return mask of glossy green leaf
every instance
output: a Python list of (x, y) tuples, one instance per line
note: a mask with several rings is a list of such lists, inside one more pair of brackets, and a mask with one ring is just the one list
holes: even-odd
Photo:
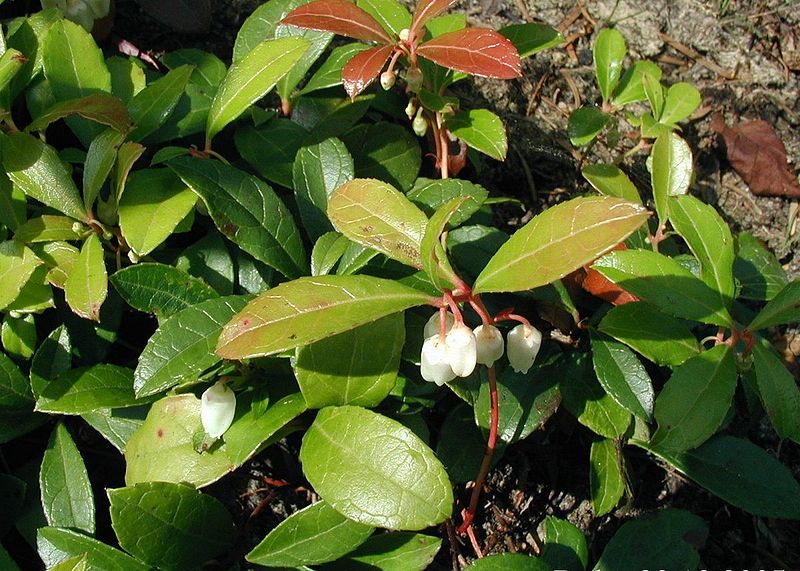
[[(162, 482), (147, 482), (128, 487), (108, 490), (112, 525), (122, 548), (141, 560), (166, 571), (178, 571), (196, 569), (213, 557), (221, 554), (232, 546), (234, 538), (234, 529), (231, 516), (220, 501), (187, 485)], [(142, 530), (147, 530), (146, 541), (142, 540)]]
[(646, 302), (624, 304), (613, 308), (603, 317), (599, 327), (600, 331), (624, 343), (648, 359), (660, 365), (675, 366), (700, 353), (701, 348), (699, 343), (687, 326), (679, 320), (659, 310)]
[(712, 290), (702, 281), (673, 259), (651, 251), (642, 250), (613, 251), (593, 263), (593, 268), (625, 290), (650, 303), (666, 313), (677, 317), (725, 326), (732, 325), (732, 319), (720, 300), (718, 293)]
[(213, 54), (199, 49), (187, 48), (166, 53), (160, 58), (161, 62), (171, 70), (175, 70), (187, 64), (193, 68), (189, 81), (203, 87), (215, 90), (223, 80), (227, 72), (227, 67), (223, 61)]
[(75, 556), (86, 554), (88, 568), (92, 571), (105, 571), (111, 569), (121, 571), (151, 571), (150, 567), (140, 562), (119, 550), (76, 531), (54, 527), (42, 527), (37, 530), (36, 544), (39, 555), (48, 569), (60, 562)]
[(30, 279), (37, 267), (43, 263), (30, 248), (16, 241), (11, 240), (0, 243), (0, 310), (5, 309), (16, 300), (23, 286)]
[(603, 101), (608, 101), (615, 89), (622, 74), (622, 65), (627, 49), (624, 37), (618, 30), (607, 28), (600, 31), (595, 39), (593, 51), (594, 70)]
[[(655, 75), (649, 74), (642, 75), (642, 84), (646, 98), (650, 105), (652, 110), (652, 114), (646, 114), (642, 116), (642, 120), (649, 117), (651, 121), (659, 126), (663, 126), (659, 123), (656, 123), (662, 114), (666, 96), (665, 89)], [(672, 130), (668, 128), (662, 132), (667, 134)], [(643, 123), (642, 131), (644, 132), (645, 126)]]
[(213, 288), (219, 295), (231, 295), (234, 289), (235, 272), (234, 263), (229, 250), (220, 234), (216, 232), (211, 232), (184, 250), (175, 263), (175, 267), (203, 280)]
[(364, 267), (374, 258), (378, 256), (378, 252), (372, 248), (366, 247), (348, 240), (348, 244), (341, 258), (336, 270), (336, 275), (350, 275), (355, 274)]
[(520, 229), (498, 250), (475, 281), (473, 293), (528, 290), (549, 283), (590, 262), (623, 240), (640, 226), (649, 215), (642, 206), (613, 197), (584, 197), (574, 199), (550, 208), (537, 216)]
[(288, 188), (293, 187), (293, 164), (298, 151), (308, 136), (308, 131), (294, 121), (283, 118), (275, 118), (258, 127), (248, 126), (237, 129), (235, 136), (236, 147), (242, 158), (250, 164), (262, 178)]
[(235, 168), (214, 160), (189, 157), (179, 157), (171, 160), (168, 164), (194, 192), (200, 196), (206, 205), (218, 229), (227, 237), (252, 256), (291, 278), (306, 274), (307, 264), (301, 238), (290, 213), (269, 185), (257, 178)]
[(585, 167), (581, 170), (582, 174), (591, 185), (602, 194), (609, 196), (614, 196), (637, 203), (641, 204), (642, 202), (640, 195), (636, 187), (622, 170), (615, 165), (605, 164), (596, 164)]
[(119, 148), (125, 139), (125, 133), (112, 129), (107, 129), (98, 135), (90, 144), (84, 166), (83, 179), (83, 190), (84, 204), (87, 210), (91, 208), (100, 191), (103, 184), (108, 177), (115, 162)]
[(672, 454), (659, 449), (646, 448), (662, 458), (697, 483), (725, 501), (750, 513), (764, 517), (800, 520), (800, 485), (787, 467), (777, 460), (773, 454), (746, 440), (726, 435), (717, 435), (698, 448), (678, 454)]
[(72, 557), (62, 561), (50, 569), (50, 571), (89, 571), (90, 569), (88, 561), (88, 554), (84, 553), (83, 555)]
[(320, 237), (316, 242), (313, 249), (311, 257), (311, 274), (314, 276), (327, 275), (336, 264), (342, 257), (351, 242), (344, 236), (336, 232), (328, 232)]
[(21, 71), (26, 62), (26, 58), (24, 54), (18, 50), (6, 47), (5, 38), (2, 41), (3, 54), (0, 57), (0, 90), (5, 91), (9, 84), (13, 79), (15, 75)]
[(442, 540), (438, 537), (408, 532), (388, 532), (376, 534), (366, 540), (360, 547), (338, 560), (320, 567), (321, 571), (349, 571), (361, 565), (367, 566), (371, 569), (383, 571), (424, 571), (430, 565), (441, 546)]
[(107, 287), (108, 283), (104, 257), (103, 247), (99, 239), (95, 234), (91, 234), (83, 244), (78, 259), (70, 272), (64, 285), (66, 301), (73, 312), (81, 317), (100, 322), (100, 309), (107, 296)]
[(794, 377), (767, 341), (757, 340), (753, 347), (753, 357), (759, 396), (768, 415), (776, 431), (781, 438), (789, 438), (800, 443), (800, 390)]
[(408, 199), (415, 203), (429, 216), (454, 198), (459, 197), (465, 197), (466, 199), (448, 221), (448, 228), (458, 227), (465, 222), (480, 209), (488, 197), (488, 191), (480, 185), (464, 180), (452, 178), (433, 180), (420, 184), (423, 179), (418, 179), (417, 183), (407, 195)]
[[(302, 95), (323, 89), (337, 86), (342, 84), (342, 70), (345, 64), (353, 57), (357, 54), (367, 49), (370, 46), (360, 43), (349, 43), (333, 49), (328, 57), (319, 68), (311, 77), (299, 92)], [(369, 2), (392, 2), (395, 0), (366, 0)]]
[(228, 124), (237, 118), (253, 103), (262, 97), (275, 86), (279, 79), (285, 75), (306, 51), (310, 44), (302, 38), (289, 37), (260, 42), (240, 60), (235, 62), (230, 68), (215, 97), (209, 112), (206, 130), (206, 139), (207, 143)]
[(540, 556), (542, 560), (550, 565), (554, 569), (560, 569), (566, 571), (583, 571), (587, 568), (589, 555), (586, 539), (580, 529), (568, 521), (551, 516), (547, 516), (544, 521), (545, 537), (545, 543)]
[(119, 224), (127, 243), (136, 254), (143, 256), (150, 253), (170, 236), (178, 225), (194, 207), (197, 197), (172, 170), (165, 168), (143, 169), (132, 172), (128, 178), (124, 191), (119, 201)]
[(114, 170), (114, 175), (111, 188), (115, 199), (119, 199), (123, 192), (128, 175), (134, 164), (146, 150), (144, 146), (132, 141), (126, 141), (119, 147), (116, 160), (116, 167)]
[(594, 140), (602, 131), (611, 120), (611, 116), (598, 108), (593, 106), (583, 106), (571, 112), (568, 122), (568, 133), (571, 143), (575, 146), (583, 146), (588, 144)]
[(68, 276), (78, 259), (80, 252), (77, 248), (66, 242), (62, 241), (56, 241), (43, 244), (38, 254), (44, 261), (49, 270), (46, 277), (48, 282), (54, 286), (63, 289)]
[(45, 131), (50, 124), (58, 120), (72, 116), (78, 115), (88, 120), (110, 127), (119, 132), (126, 132), (131, 126), (131, 119), (125, 106), (119, 98), (109, 94), (97, 93), (80, 98), (60, 101), (55, 104), (29, 124), (26, 128), (26, 132), (37, 131)]
[(466, 571), (551, 571), (550, 567), (544, 560), (526, 555), (517, 553), (503, 553), (499, 554), (493, 554), (476, 560), (466, 568)]
[(800, 280), (796, 279), (782, 288), (775, 296), (756, 316), (748, 326), (748, 330), (753, 331), (786, 323), (791, 323), (800, 321)]
[(204, 132), (208, 116), (216, 89), (203, 86), (193, 82), (191, 78), (180, 96), (172, 112), (158, 128), (143, 139), (143, 143), (150, 145), (172, 141)]
[(12, 133), (2, 138), (3, 154), (3, 164), (9, 177), (26, 195), (71, 217), (80, 220), (86, 220), (87, 214), (77, 188), (69, 172), (52, 147), (27, 134), (21, 133)]
[(651, 441), (652, 447), (672, 452), (681, 452), (700, 445), (716, 432), (725, 418), (730, 408), (737, 381), (737, 374), (732, 348), (726, 345), (719, 345), (677, 366), (656, 400), (654, 414), (659, 426)]
[(131, 58), (117, 56), (113, 56), (106, 59), (105, 63), (111, 77), (111, 93), (118, 97), (127, 104), (136, 94), (146, 87), (147, 82), (143, 67)]
[(45, 310), (54, 307), (53, 291), (48, 281), (48, 270), (46, 266), (38, 266), (34, 271), (29, 279), (17, 293), (16, 299), (4, 308), (9, 312), (16, 312), (20, 314), (27, 313), (40, 313)]
[(608, 543), (595, 567), (596, 571), (616, 571), (622, 569), (695, 569), (700, 561), (697, 549), (702, 546), (708, 533), (707, 524), (699, 517), (686, 511), (669, 508), (651, 513), (625, 523)]
[(372, 526), (357, 522), (346, 518), (324, 501), (319, 501), (291, 515), (270, 532), (263, 540), (245, 556), (249, 562), (268, 567), (297, 567), (303, 565), (314, 565), (335, 560), (351, 551), (363, 543), (375, 531)]
[(609, 396), (631, 413), (645, 420), (650, 420), (653, 412), (653, 403), (655, 396), (651, 380), (645, 369), (634, 353), (623, 344), (599, 332), (592, 332), (591, 341), (594, 370), (601, 385)]
[(32, 409), (33, 399), (30, 387), (26, 379), (19, 369), (9, 357), (4, 353), (0, 351), (0, 409), (5, 410), (16, 410), (29, 411)]
[(656, 209), (660, 222), (665, 223), (669, 216), (669, 197), (687, 194), (692, 179), (693, 167), (693, 158), (691, 150), (688, 145), (681, 137), (674, 133), (669, 133), (659, 137), (654, 144), (651, 153), (652, 163), (651, 180)]
[(419, 144), (416, 139), (406, 128), (399, 125), (385, 122), (378, 122), (362, 130), (356, 129), (352, 132), (358, 136), (341, 137), (353, 156), (356, 176), (360, 178), (372, 178), (379, 179), (405, 192), (411, 188), (421, 167), (422, 155)]
[(735, 280), (739, 282), (741, 288), (737, 297), (760, 301), (767, 301), (772, 299), (788, 282), (786, 274), (774, 253), (769, 250), (756, 238), (751, 233), (741, 232), (736, 237), (736, 255), (733, 268)]
[(41, 493), (41, 501), (48, 524), (55, 527), (67, 527), (93, 534), (95, 530), (95, 511), (93, 494), (87, 471), (79, 451), (63, 423), (58, 423), (53, 431), (42, 461), (39, 480)]
[(96, 409), (90, 412), (84, 413), (81, 416), (90, 426), (96, 430), (121, 453), (124, 453), (128, 440), (142, 425), (149, 409), (149, 405), (138, 406), (118, 409)]
[(13, 184), (4, 170), (0, 170), (0, 222), (13, 231), (26, 221), (27, 209), (25, 194), (21, 191), (19, 187)]
[(325, 233), (333, 229), (327, 215), (329, 197), (341, 185), (353, 179), (354, 175), (354, 167), (353, 160), (344, 144), (336, 138), (329, 138), (317, 144), (300, 148), (296, 156), (293, 167), (293, 186), (298, 209), (305, 229), (311, 239), (315, 240)]
[(48, 242), (63, 240), (77, 240), (81, 238), (81, 234), (86, 231), (86, 227), (78, 223), (73, 219), (65, 216), (47, 215), (43, 215), (31, 219), (18, 227), (14, 235), (15, 240), (25, 243)]
[(396, 421), (359, 407), (327, 407), (320, 411), (304, 437), (300, 455), (304, 473), (314, 488), (326, 502), (349, 518), (370, 525), (402, 530), (419, 530), (441, 522), (451, 515), (453, 499), (451, 486), (444, 468), (431, 450), (411, 431)]
[(466, 201), (467, 197), (462, 196), (454, 198), (435, 212), (428, 222), (420, 247), (420, 252), (423, 269), (434, 285), (440, 290), (456, 288), (460, 279), (455, 273), (450, 264), (444, 247), (441, 242), (443, 232), (456, 212)]
[(127, 407), (137, 404), (133, 390), (133, 370), (114, 365), (102, 364), (69, 370), (44, 385), (37, 398), (36, 411), (77, 415), (99, 408)]
[(445, 125), (450, 132), (471, 147), (497, 160), (505, 160), (508, 148), (508, 144), (505, 126), (500, 118), (495, 114), (485, 109), (471, 109), (473, 110), (459, 112), (447, 119)]
[(233, 61), (239, 61), (263, 41), (275, 37), (276, 28), (280, 25), (281, 20), (293, 9), (309, 0), (269, 0), (256, 8), (247, 18), (242, 25), (237, 35), (233, 51)]
[(29, 314), (19, 316), (8, 314), (3, 317), (0, 337), (3, 349), (9, 355), (26, 360), (32, 356), (38, 341), (37, 337), (36, 326), (33, 315)]
[(401, 314), (395, 314), (298, 348), (294, 362), (295, 376), (309, 408), (320, 408), (347, 404), (369, 407), (376, 406), (387, 396), (394, 386), (405, 336), (404, 321)]
[(153, 404), (145, 422), (128, 440), (125, 451), (126, 467), (125, 481), (128, 485), (149, 481), (185, 482), (200, 488), (216, 481), (244, 463), (257, 452), (270, 443), (283, 437), (286, 425), (307, 409), (301, 393), (295, 393), (269, 404), (269, 398), (256, 396), (251, 392), (237, 395), (237, 410), (233, 423), (223, 437), (223, 443), (200, 454), (195, 449), (195, 436), (204, 434), (200, 418), (200, 399), (191, 394), (168, 396)]
[(659, 118), (659, 122), (669, 125), (673, 125), (687, 118), (695, 112), (702, 102), (702, 97), (700, 93), (693, 85), (684, 82), (680, 82), (670, 86), (667, 92), (663, 109)]
[(397, 0), (357, 0), (356, 5), (361, 8), (372, 16), (387, 32), (396, 36), (403, 30), (411, 27), (411, 15), (405, 7)]
[(282, 284), (266, 292), (251, 302), (228, 323), (223, 330), (217, 348), (217, 354), (224, 358), (239, 359), (277, 353), (314, 342), (376, 320), (380, 318), (431, 301), (426, 294), (393, 281), (367, 276), (320, 276), (312, 278), (303, 278)]
[(140, 356), (134, 376), (134, 389), (138, 397), (156, 394), (178, 385), (195, 382), (206, 369), (218, 363), (220, 359), (214, 352), (221, 331), (225, 323), (246, 305), (249, 298), (245, 296), (232, 296), (208, 300), (179, 311), (164, 321), (148, 342)]
[(135, 95), (128, 104), (128, 108), (135, 127), (129, 136), (130, 140), (137, 141), (141, 140), (161, 127), (176, 107), (195, 68), (191, 65), (183, 65), (172, 70), (152, 83)]
[(329, 32), (302, 28), (288, 25), (279, 25), (275, 31), (275, 38), (297, 37), (308, 41), (309, 47), (291, 68), (289, 72), (278, 81), (276, 91), (280, 98), (285, 101), (289, 100), (299, 83), (303, 80), (307, 73), (327, 48), (335, 34)]
[(69, 331), (65, 325), (60, 325), (47, 336), (37, 350), (31, 362), (30, 375), (30, 387), (37, 400), (50, 381), (53, 381), (56, 377), (72, 368), (72, 346)]
[(662, 70), (655, 63), (645, 60), (634, 62), (632, 66), (627, 69), (620, 79), (615, 90), (613, 98), (611, 102), (614, 106), (619, 107), (635, 102), (644, 101), (647, 97), (645, 93), (643, 82), (643, 75), (649, 75), (657, 84), (662, 76)]
[(592, 442), (590, 454), (589, 480), (594, 516), (599, 517), (610, 512), (617, 506), (625, 491), (625, 484), (620, 463), (620, 452), (614, 441), (609, 439), (603, 439)]
[(143, 263), (133, 265), (118, 271), (110, 277), (111, 283), (126, 302), (137, 310), (157, 315), (160, 319), (165, 319), (186, 308), (217, 297), (216, 292), (202, 281), (177, 268), (163, 264), (151, 263)]
[(427, 223), (426, 216), (400, 192), (387, 183), (374, 179), (355, 179), (337, 188), (329, 198), (327, 215), (338, 231), (357, 243), (370, 247), (402, 263), (420, 269), (422, 265), (420, 254), (421, 243)]
[(499, 33), (509, 39), (518, 51), (520, 57), (528, 57), (551, 47), (558, 46), (564, 42), (564, 38), (560, 32), (554, 28), (548, 25), (539, 23), (527, 23), (523, 24), (515, 24), (499, 29)]

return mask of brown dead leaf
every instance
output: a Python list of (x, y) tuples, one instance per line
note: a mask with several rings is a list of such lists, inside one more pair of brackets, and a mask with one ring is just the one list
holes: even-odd
[(716, 114), (711, 123), (711, 128), (722, 135), (725, 141), (728, 159), (733, 167), (754, 194), (764, 196), (777, 196), (793, 198), (800, 198), (800, 185), (787, 163), (786, 151), (783, 143), (770, 124), (762, 120), (744, 122), (728, 127), (720, 113)]

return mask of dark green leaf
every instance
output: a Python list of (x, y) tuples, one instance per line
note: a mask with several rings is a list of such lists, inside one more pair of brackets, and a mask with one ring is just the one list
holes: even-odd
[(190, 65), (194, 68), (188, 81), (203, 87), (215, 90), (225, 77), (227, 70), (225, 63), (213, 54), (199, 49), (189, 48), (169, 52), (160, 57), (161, 62), (172, 71), (184, 65)]
[(620, 452), (616, 443), (609, 439), (595, 440), (591, 445), (590, 458), (589, 482), (594, 516), (599, 517), (608, 513), (616, 507), (623, 495), (625, 490), (624, 478), (620, 461)]
[[(7, 532), (11, 530), (18, 519), (23, 509), (26, 493), (27, 485), (25, 481), (11, 474), (4, 473), (0, 475), (0, 510), (4, 515), (3, 521), (0, 524), (0, 537), (5, 536)], [(0, 568), (6, 569), (1, 565), (5, 562), (0, 557)]]
[(7, 411), (30, 411), (34, 402), (30, 387), (27, 380), (16, 365), (4, 352), (0, 352), (0, 410)]
[(37, 399), (36, 410), (45, 412), (77, 415), (92, 411), (98, 408), (109, 408), (133, 406), (137, 404), (133, 390), (133, 370), (109, 364), (101, 364), (88, 367), (72, 369), (60, 375), (43, 386)]
[(619, 31), (611, 28), (601, 29), (595, 40), (593, 50), (595, 75), (604, 101), (608, 101), (615, 89), (622, 73), (622, 65), (627, 49), (624, 37)]
[(786, 274), (774, 253), (769, 250), (756, 238), (751, 234), (743, 232), (736, 236), (737, 245), (733, 268), (734, 276), (741, 288), (738, 297), (760, 301), (770, 301), (788, 282)]
[(483, 432), (477, 425), (472, 408), (465, 403), (461, 403), (452, 409), (445, 419), (440, 430), (436, 452), (437, 456), (444, 465), (452, 482), (459, 484), (463, 484), (474, 480), (479, 471), (485, 451), (486, 438)]
[(282, 101), (289, 101), (295, 89), (310, 69), (326, 49), (334, 37), (333, 33), (318, 30), (306, 29), (288, 25), (279, 25), (276, 29), (275, 38), (296, 37), (306, 40), (310, 44), (308, 48), (292, 67), (289, 72), (277, 82), (276, 91)]
[(498, 30), (498, 32), (510, 40), (517, 50), (520, 57), (527, 57), (549, 48), (554, 47), (563, 43), (564, 39), (560, 32), (548, 25), (539, 23), (527, 23), (507, 26)]
[(13, 231), (26, 221), (26, 214), (27, 208), (25, 195), (18, 186), (14, 186), (6, 173), (4, 169), (0, 173), (0, 223), (4, 224), (9, 230)]
[(293, 187), (293, 164), (298, 151), (308, 136), (308, 132), (296, 122), (282, 118), (275, 118), (258, 127), (248, 126), (238, 129), (235, 134), (235, 141), (236, 147), (242, 158), (246, 161), (258, 172), (260, 176), (272, 182), (288, 188)]
[(588, 564), (589, 555), (586, 539), (581, 531), (576, 526), (569, 522), (552, 516), (547, 516), (544, 523), (545, 529), (545, 544), (540, 557), (554, 569), (558, 569), (566, 571), (584, 571)]
[(234, 288), (235, 271), (233, 259), (221, 235), (217, 232), (211, 232), (184, 250), (180, 257), (175, 262), (175, 267), (203, 280), (215, 290), (219, 295), (230, 295)]
[(753, 331), (781, 324), (796, 322), (800, 321), (800, 279), (796, 279), (782, 288), (775, 296), (756, 316), (748, 326), (748, 330)]
[(800, 443), (800, 392), (795, 378), (772, 348), (767, 341), (758, 339), (753, 346), (753, 354), (758, 392), (764, 407), (776, 431), (781, 438), (788, 438)]
[(195, 83), (190, 79), (172, 112), (158, 129), (144, 138), (143, 142), (148, 145), (175, 140), (197, 134), (204, 131), (215, 91), (211, 89)]
[(497, 160), (505, 160), (508, 148), (508, 144), (505, 126), (500, 118), (495, 114), (485, 109), (474, 109), (467, 111), (461, 111), (448, 118), (445, 125), (450, 132), (471, 147)]
[(451, 178), (447, 179), (433, 180), (425, 184), (419, 185), (419, 181), (407, 195), (408, 199), (415, 203), (429, 216), (452, 199), (458, 197), (463, 197), (467, 198), (449, 220), (448, 227), (453, 228), (460, 226), (479, 210), (488, 197), (488, 191), (481, 186), (465, 180)]
[(601, 333), (592, 332), (591, 341), (594, 370), (601, 385), (609, 396), (631, 413), (647, 421), (651, 419), (655, 395), (650, 377), (634, 353), (624, 345)]
[(81, 415), (84, 420), (98, 432), (121, 453), (124, 453), (127, 442), (133, 434), (143, 423), (149, 409), (148, 405), (117, 409), (98, 409)]
[(355, 130), (358, 136), (342, 137), (354, 159), (356, 177), (379, 179), (405, 192), (412, 187), (421, 166), (421, 151), (418, 142), (408, 130), (400, 125), (384, 122), (378, 122), (361, 131)]
[(490, 555), (476, 560), (466, 568), (466, 571), (551, 571), (550, 566), (544, 560), (526, 555), (515, 553), (503, 553)]
[(37, 350), (31, 363), (30, 376), (30, 384), (34, 396), (38, 398), (49, 382), (72, 368), (72, 346), (70, 336), (66, 326), (60, 325), (47, 336)]
[(123, 571), (151, 571), (150, 567), (141, 563), (121, 551), (76, 531), (54, 527), (43, 527), (37, 530), (37, 547), (39, 555), (48, 569), (60, 562), (71, 557), (87, 554), (87, 563), (92, 571), (110, 570)]
[(568, 122), (568, 132), (571, 143), (575, 146), (583, 146), (588, 144), (596, 138), (610, 121), (611, 116), (594, 106), (583, 106), (573, 111), (570, 115)]
[(128, 105), (129, 112), (135, 124), (135, 129), (129, 134), (129, 140), (140, 141), (163, 125), (175, 108), (195, 68), (191, 65), (183, 65), (170, 71), (165, 75), (153, 82), (134, 96)]
[(383, 571), (424, 571), (432, 562), (440, 547), (442, 542), (441, 538), (410, 532), (388, 532), (374, 535), (347, 556), (329, 564), (319, 567), (323, 571), (351, 571), (361, 565), (367, 566), (371, 569)]

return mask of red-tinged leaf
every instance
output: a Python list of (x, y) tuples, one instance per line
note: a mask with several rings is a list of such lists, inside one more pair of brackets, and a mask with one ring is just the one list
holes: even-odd
[[(628, 303), (639, 301), (639, 298), (625, 290), (604, 276), (599, 272), (591, 267), (591, 263), (564, 277), (565, 282), (575, 284), (587, 292), (613, 305), (622, 305)], [(628, 249), (624, 243), (620, 243), (611, 250), (623, 250)]]
[(280, 23), (300, 27), (332, 32), (341, 35), (366, 41), (375, 41), (381, 43), (393, 43), (392, 39), (374, 18), (368, 13), (347, 0), (315, 0), (297, 8), (288, 14)]
[(418, 0), (412, 20), (411, 30), (416, 34), (426, 22), (444, 11), (457, 1), (455, 0)]
[(349, 60), (342, 70), (342, 78), (344, 87), (352, 101), (373, 82), (378, 76), (394, 48), (392, 45), (384, 45), (371, 48), (356, 55)]
[(721, 134), (725, 141), (728, 159), (733, 167), (756, 195), (771, 196), (783, 196), (791, 198), (800, 198), (800, 187), (794, 174), (788, 167), (785, 146), (771, 125), (761, 120), (739, 123), (729, 128), (720, 114), (712, 119), (711, 128)]
[(446, 33), (420, 45), (417, 50), (418, 54), (442, 66), (474, 75), (503, 79), (511, 79), (521, 76), (521, 64), (519, 55), (516, 49), (508, 39), (493, 30), (481, 28), (468, 28)]

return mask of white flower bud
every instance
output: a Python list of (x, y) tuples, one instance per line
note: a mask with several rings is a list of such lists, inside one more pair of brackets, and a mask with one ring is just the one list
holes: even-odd
[(447, 355), (447, 351), (445, 343), (441, 341), (438, 333), (427, 338), (423, 344), (421, 355), (421, 374), (424, 380), (435, 383), (440, 386), (454, 379), (456, 375), (450, 366)]
[(233, 420), (235, 414), (236, 400), (234, 391), (225, 386), (225, 382), (219, 381), (210, 387), (202, 394), (200, 411), (202, 424), (205, 431), (208, 435), (214, 438), (220, 438), (230, 426)]
[(424, 137), (427, 132), (428, 124), (424, 117), (423, 117), (419, 111), (412, 122), (412, 129), (416, 135), (420, 137)]
[(410, 99), (406, 108), (405, 109), (405, 113), (409, 119), (409, 120), (413, 120), (414, 117), (417, 112), (417, 107), (414, 101), (414, 99)]
[(485, 326), (481, 325), (473, 329), (477, 344), (477, 362), (487, 366), (491, 366), (503, 355), (504, 349), (504, 341), (501, 333), (498, 328), (492, 325)]
[(390, 89), (394, 86), (396, 79), (396, 74), (392, 71), (384, 71), (380, 76), (380, 82), (383, 89), (388, 91)]
[(445, 342), (447, 350), (447, 358), (451, 368), (456, 375), (462, 377), (466, 377), (470, 375), (475, 368), (477, 360), (477, 345), (475, 336), (470, 328), (462, 323), (453, 326), (450, 332), (446, 335)]
[(541, 332), (537, 329), (529, 325), (520, 324), (509, 332), (507, 340), (507, 351), (509, 362), (514, 370), (519, 373), (527, 373), (531, 367), (540, 349), (542, 337)]
[[(432, 315), (426, 323), (424, 327), (424, 338), (426, 339), (434, 335), (438, 335), (440, 332), (440, 314), (438, 311)], [(446, 326), (445, 330), (445, 334), (451, 330), (455, 321), (451, 312), (447, 312), (445, 316), (445, 322)]]
[(410, 30), (407, 28), (405, 28), (400, 31), (398, 35), (400, 40), (403, 41), (408, 41)]

